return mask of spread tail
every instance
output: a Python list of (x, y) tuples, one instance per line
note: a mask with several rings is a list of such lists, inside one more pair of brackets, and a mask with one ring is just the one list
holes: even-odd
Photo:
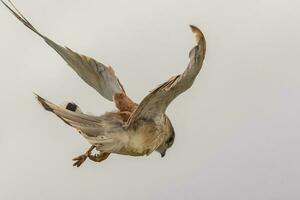
[(97, 117), (84, 114), (80, 111), (77, 105), (73, 103), (69, 103), (64, 107), (56, 105), (49, 101), (36, 94), (35, 94), (38, 101), (44, 108), (46, 110), (53, 113), (67, 124), (79, 130), (88, 134), (99, 132), (99, 127), (96, 126), (97, 122), (98, 123), (102, 121)]

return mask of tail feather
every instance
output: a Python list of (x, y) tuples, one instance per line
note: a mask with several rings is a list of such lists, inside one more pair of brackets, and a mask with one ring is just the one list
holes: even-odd
[(44, 108), (46, 110), (52, 112), (60, 118), (67, 124), (76, 128), (80, 128), (79, 125), (82, 127), (97, 127), (97, 125), (96, 124), (100, 122), (99, 118), (98, 117), (86, 115), (82, 113), (75, 112), (63, 107), (58, 106), (45, 99), (40, 96), (36, 94), (35, 94), (38, 101)]
[(55, 113), (55, 108), (58, 108), (58, 106), (55, 106), (57, 105), (50, 103), (52, 102), (49, 102), (43, 98), (36, 94), (35, 94), (37, 99), (42, 106), (43, 106), (45, 110), (52, 112), (55, 114), (67, 124), (71, 126), (71, 124), (65, 119), (59, 115)]
[[(40, 96), (36, 94), (35, 94), (38, 101), (44, 108), (46, 110), (52, 112), (55, 110), (52, 108), (51, 107), (47, 102), (46, 104), (47, 101), (43, 98)], [(53, 103), (52, 107), (55, 106)]]
[[(61, 119), (67, 124), (72, 127), (78, 130), (81, 135), (92, 145), (96, 146), (98, 150), (105, 152), (112, 152), (115, 148), (119, 148), (123, 145), (121, 138), (125, 137), (124, 131), (123, 122), (122, 118), (115, 114), (111, 113), (107, 113), (99, 117), (88, 115), (74, 111), (69, 110), (68, 106), (58, 106), (36, 94), (35, 94), (38, 101), (46, 110), (51, 112)], [(75, 108), (74, 104), (71, 108)]]

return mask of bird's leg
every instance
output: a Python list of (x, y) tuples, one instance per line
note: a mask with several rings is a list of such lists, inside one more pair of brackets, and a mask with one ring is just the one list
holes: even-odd
[(77, 167), (81, 166), (81, 165), (87, 158), (88, 157), (90, 156), (92, 151), (95, 147), (93, 144), (85, 153), (79, 156), (72, 159), (73, 161), (77, 161), (72, 165)]
[(93, 155), (89, 154), (89, 156), (88, 156), (90, 160), (97, 162), (100, 162), (107, 159), (110, 154), (111, 153), (101, 153)]

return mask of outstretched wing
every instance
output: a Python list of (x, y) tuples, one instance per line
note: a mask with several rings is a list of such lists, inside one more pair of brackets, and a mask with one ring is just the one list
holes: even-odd
[(148, 119), (154, 119), (163, 115), (171, 101), (191, 87), (202, 66), (205, 55), (206, 48), (206, 44), (204, 36), (200, 29), (196, 27), (191, 25), (191, 28), (196, 37), (197, 45), (191, 50), (189, 55), (190, 59), (188, 66), (185, 71), (181, 74), (173, 77), (155, 89), (143, 99), (128, 121), (128, 128), (132, 127), (135, 123), (141, 119), (143, 120)]
[(126, 94), (119, 80), (111, 67), (108, 67), (101, 63), (96, 61), (96, 60), (87, 56), (79, 54), (70, 49), (66, 47), (61, 46), (39, 32), (16, 8), (9, 0), (8, 2), (12, 5), (10, 6), (7, 4), (2, 0), (1, 1), (23, 24), (45, 40), (45, 42), (55, 50), (68, 64), (83, 80), (101, 94), (102, 96), (111, 101), (113, 101), (116, 94)]

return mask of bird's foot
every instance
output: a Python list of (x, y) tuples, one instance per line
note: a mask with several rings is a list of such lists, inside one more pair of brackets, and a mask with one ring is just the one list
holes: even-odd
[(91, 146), (86, 153), (83, 154), (72, 159), (73, 161), (77, 161), (73, 164), (73, 166), (80, 167), (82, 163), (84, 163), (86, 159), (90, 156), (91, 156), (91, 154), (92, 150), (96, 147), (95, 146)]
[(76, 157), (71, 160), (76, 161), (73, 165), (73, 166), (80, 167), (82, 163), (86, 162), (84, 161), (90, 156), (87, 154), (83, 154), (81, 155)]

